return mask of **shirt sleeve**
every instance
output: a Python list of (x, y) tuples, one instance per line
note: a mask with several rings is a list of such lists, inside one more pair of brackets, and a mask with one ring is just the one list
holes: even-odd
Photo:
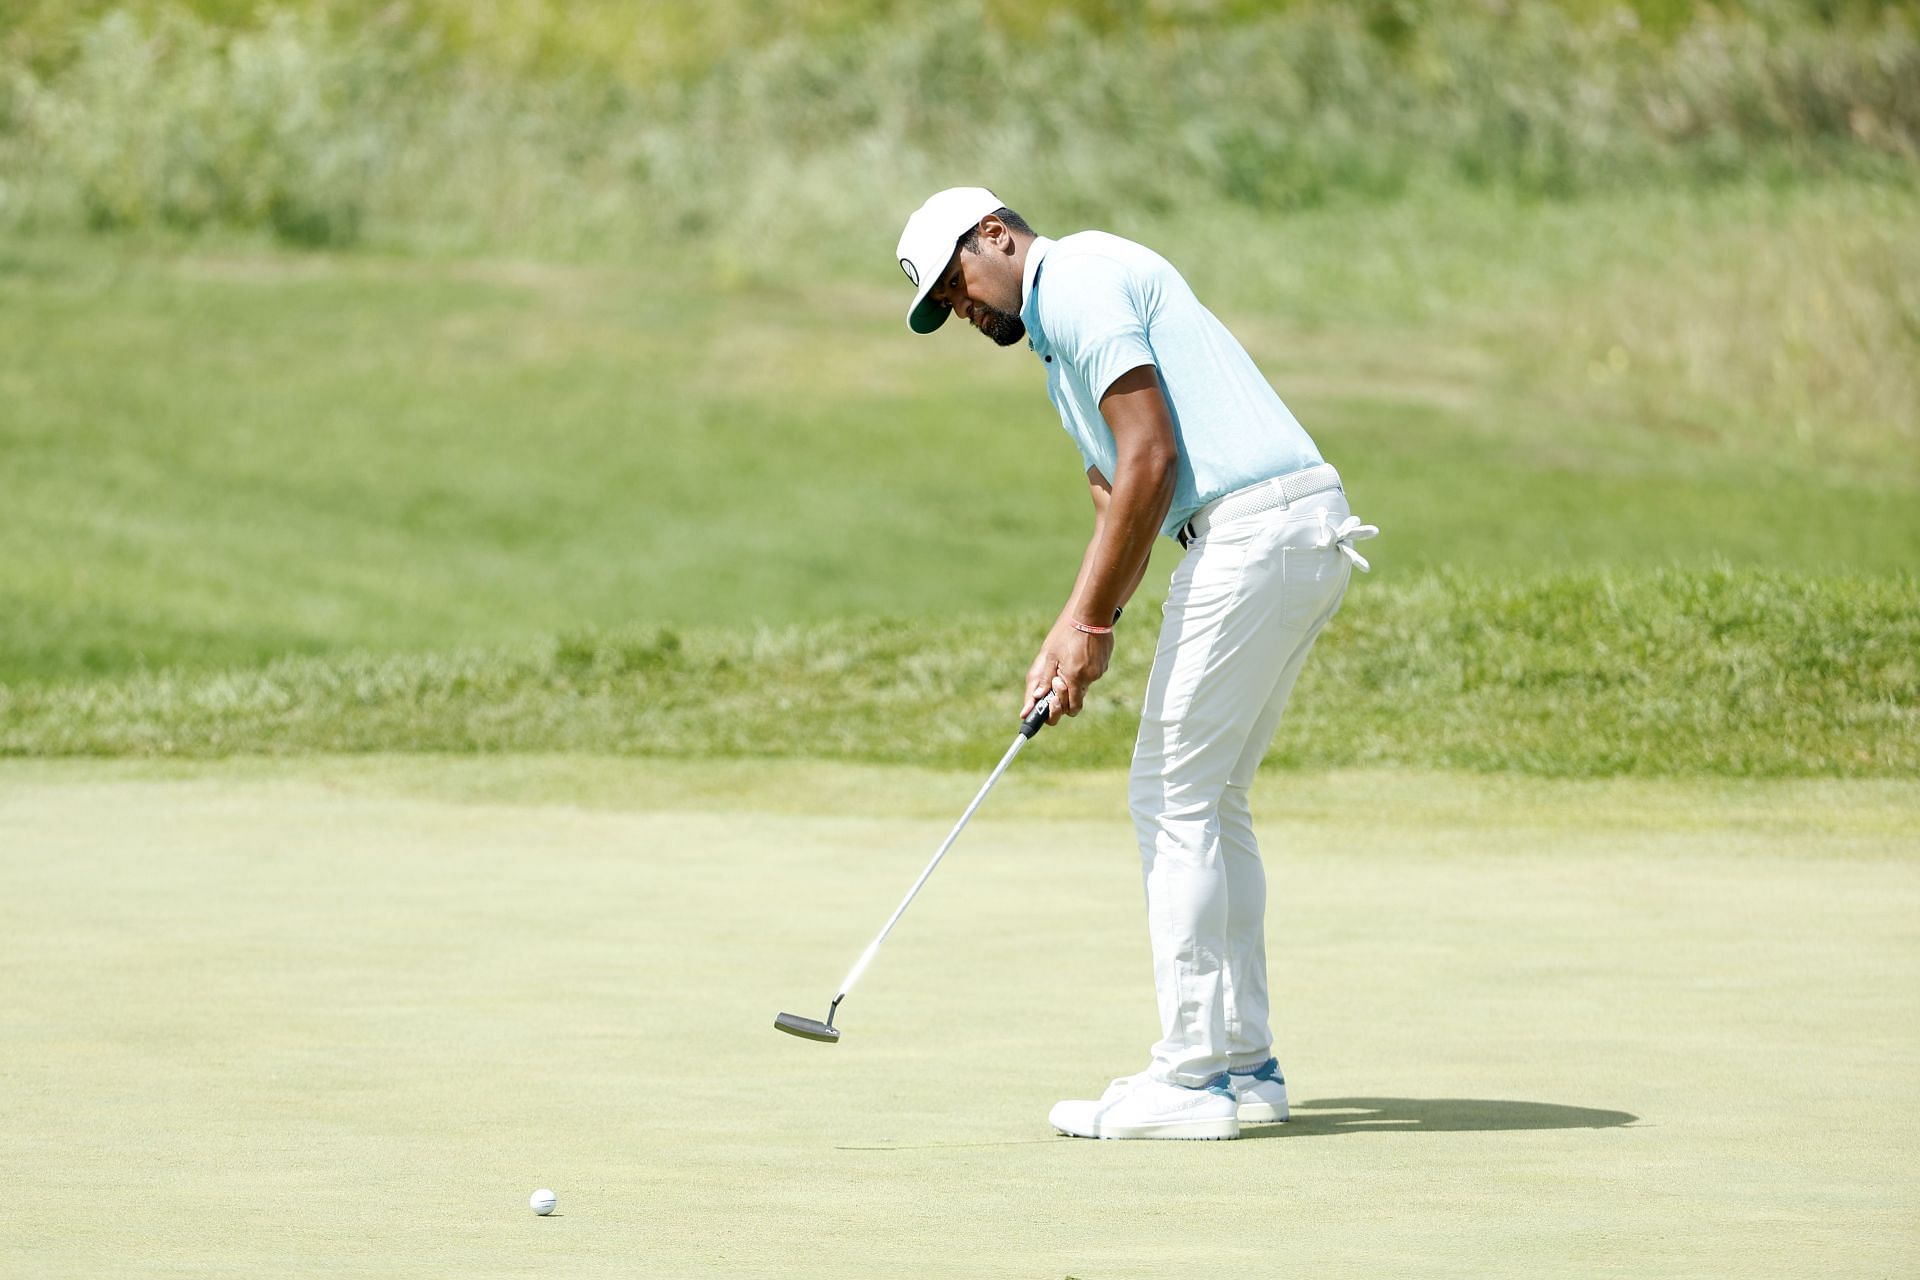
[(1144, 309), (1131, 273), (1119, 261), (1090, 253), (1045, 262), (1043, 296), (1049, 304), (1044, 324), (1050, 345), (1078, 370), (1096, 402), (1118, 378), (1135, 368), (1156, 363), (1147, 338)]
[(1081, 458), (1083, 465), (1083, 470), (1097, 469), (1099, 464), (1085, 441), (1076, 433), (1069, 433)]

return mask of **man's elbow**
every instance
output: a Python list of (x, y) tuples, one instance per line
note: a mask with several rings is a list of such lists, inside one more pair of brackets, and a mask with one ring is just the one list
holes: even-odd
[(1152, 491), (1170, 494), (1176, 482), (1178, 463), (1178, 450), (1172, 442), (1149, 441), (1141, 443), (1130, 450), (1119, 469), (1135, 482)]

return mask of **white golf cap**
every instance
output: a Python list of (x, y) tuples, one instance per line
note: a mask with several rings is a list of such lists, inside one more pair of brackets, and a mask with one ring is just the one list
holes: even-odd
[(1003, 207), (1003, 202), (988, 189), (977, 187), (959, 187), (943, 190), (930, 197), (908, 220), (898, 242), (897, 255), (900, 266), (916, 290), (907, 318), (908, 327), (915, 333), (931, 333), (945, 322), (950, 309), (926, 299), (954, 254), (957, 240), (978, 225), (981, 219)]

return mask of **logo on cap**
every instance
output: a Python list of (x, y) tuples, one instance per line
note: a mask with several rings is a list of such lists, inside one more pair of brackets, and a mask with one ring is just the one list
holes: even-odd
[(899, 264), (913, 286), (917, 288), (919, 284), (917, 269), (907, 258), (900, 258)]

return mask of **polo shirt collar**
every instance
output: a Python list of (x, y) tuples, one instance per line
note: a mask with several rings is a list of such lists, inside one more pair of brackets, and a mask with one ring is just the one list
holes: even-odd
[(1044, 355), (1045, 338), (1039, 327), (1035, 291), (1043, 261), (1055, 241), (1045, 237), (1036, 237), (1029, 245), (1023, 268), (1021, 319), (1027, 330), (1029, 349)]
[(1036, 236), (1029, 246), (1023, 267), (1022, 304), (1023, 313), (1031, 299), (1041, 264), (1047, 253), (1055, 242), (1051, 239), (1043, 236)]

